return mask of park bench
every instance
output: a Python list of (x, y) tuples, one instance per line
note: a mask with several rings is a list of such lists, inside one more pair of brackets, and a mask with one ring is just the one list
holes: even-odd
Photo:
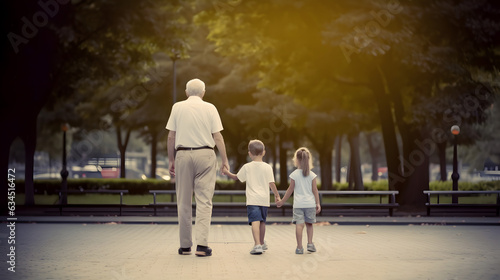
[[(431, 212), (431, 208), (490, 208), (496, 209), (496, 215), (499, 216), (500, 208), (500, 191), (434, 191), (426, 190), (422, 192), (427, 196), (426, 209), (427, 207), (427, 215), (429, 216)], [(449, 202), (442, 203), (442, 196), (450, 197), (457, 196), (455, 197), (476, 196), (494, 196), (496, 203), (447, 203)], [(434, 195), (437, 199), (435, 202), (431, 199)]]
[[(153, 195), (153, 203), (148, 206), (153, 207), (155, 217), (157, 214), (157, 209), (161, 207), (164, 208), (169, 208), (176, 209), (177, 205), (176, 201), (174, 198), (176, 194), (176, 190), (150, 190), (149, 193)], [(246, 207), (246, 202), (244, 201), (240, 202), (234, 201), (234, 196), (245, 196), (245, 191), (239, 190), (215, 190), (213, 197), (223, 195), (229, 196), (229, 202), (213, 202), (213, 209), (224, 208), (237, 208)], [(170, 194), (170, 202), (159, 202), (157, 196), (159, 194)], [(193, 201), (192, 207), (195, 208), (195, 202)]]
[[(395, 201), (395, 196), (399, 191), (319, 191), (320, 201), (323, 209), (336, 208), (352, 209), (356, 208), (361, 209), (388, 209), (391, 217), (393, 213), (393, 209), (399, 206)], [(152, 190), (148, 191), (153, 195), (153, 203), (149, 205), (154, 208), (154, 215), (157, 216), (157, 208), (162, 207), (175, 209), (177, 205), (174, 199), (175, 191), (173, 190)], [(323, 196), (371, 196), (375, 195), (380, 196), (379, 203), (323, 203)], [(234, 202), (233, 196), (244, 196), (246, 191), (238, 190), (228, 191), (216, 190), (213, 196), (222, 195), (229, 195), (229, 202), (214, 202), (213, 205), (214, 209), (221, 208), (231, 208), (246, 207), (246, 202)], [(159, 202), (157, 199), (157, 194), (170, 194), (171, 196), (170, 202)], [(285, 215), (285, 209), (292, 208), (292, 204), (287, 203), (280, 208), (283, 216)], [(284, 195), (285, 191), (279, 191), (281, 197)], [(271, 207), (276, 207), (275, 203), (271, 203)], [(387, 202), (383, 202), (385, 197), (386, 197)], [(193, 207), (195, 207), (195, 203), (193, 203)]]
[[(388, 209), (390, 217), (393, 215), (393, 210), (400, 205), (396, 202), (396, 195), (400, 192), (396, 191), (319, 191), (320, 202), (322, 209)], [(358, 197), (375, 196), (379, 196), (378, 203), (369, 202), (367, 203), (348, 203), (324, 202), (325, 196), (347, 196)]]
[(103, 208), (118, 207), (120, 216), (122, 215), (122, 209), (124, 205), (123, 202), (123, 194), (126, 194), (130, 191), (126, 190), (68, 190), (67, 193), (70, 194), (85, 194), (89, 193), (108, 194), (120, 194), (120, 200), (119, 204), (66, 204), (62, 205), (62, 191), (59, 191), (59, 201), (58, 203), (60, 215), (63, 213), (63, 208), (86, 208), (90, 207), (99, 208)]

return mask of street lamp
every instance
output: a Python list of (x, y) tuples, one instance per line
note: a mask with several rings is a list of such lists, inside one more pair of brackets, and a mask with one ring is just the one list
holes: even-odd
[(62, 156), (63, 165), (60, 174), (62, 178), (62, 182), (61, 195), (62, 193), (61, 202), (62, 206), (67, 204), (67, 181), (68, 173), (67, 169), (66, 150), (66, 133), (68, 129), (68, 125), (63, 123), (62, 127), (63, 135), (63, 158)]
[[(457, 161), (457, 139), (460, 132), (460, 127), (457, 125), (453, 125), (451, 128), (451, 132), (454, 136), (454, 141), (453, 162), (453, 172), (451, 178), (452, 178), (453, 184), (452, 190), (454, 191), (458, 191), (458, 181), (460, 177), (460, 176), (458, 172)], [(456, 204), (457, 202), (458, 204), (458, 196), (454, 195), (452, 197), (452, 203)]]

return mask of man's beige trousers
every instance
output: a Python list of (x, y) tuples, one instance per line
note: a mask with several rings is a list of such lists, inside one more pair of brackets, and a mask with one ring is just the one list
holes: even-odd
[(197, 245), (208, 246), (208, 238), (211, 221), (212, 209), (212, 200), (215, 187), (217, 163), (214, 150), (208, 149), (201, 149), (199, 150), (181, 150), (176, 153), (175, 161), (176, 185), (177, 205), (179, 229), (180, 245), (183, 248), (188, 248), (193, 245), (192, 238), (192, 197), (194, 191), (196, 202), (196, 212), (195, 233)]

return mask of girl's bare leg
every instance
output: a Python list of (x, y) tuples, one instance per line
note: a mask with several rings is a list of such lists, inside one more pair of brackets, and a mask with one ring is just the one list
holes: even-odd
[(302, 237), (304, 226), (303, 222), (302, 224), (296, 224), (296, 234), (297, 244), (297, 248), (301, 249), (303, 248), (302, 243)]

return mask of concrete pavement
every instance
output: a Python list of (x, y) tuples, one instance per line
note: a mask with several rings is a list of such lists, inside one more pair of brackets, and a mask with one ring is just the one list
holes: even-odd
[[(314, 226), (314, 239), (318, 252), (304, 255), (295, 255), (295, 226), (288, 223), (268, 222), (266, 238), (270, 250), (259, 256), (249, 255), (253, 243), (250, 229), (241, 218), (228, 218), (211, 226), (210, 245), (213, 250), (213, 257), (178, 256), (178, 232), (174, 220), (161, 220), (169, 217), (149, 217), (155, 221), (128, 217), (54, 217), (51, 221), (19, 216), (15, 229), (16, 251), (15, 273), (7, 271), (10, 246), (7, 242), (9, 234), (8, 224), (4, 222), (0, 229), (0, 279), (232, 279), (491, 279), (500, 279), (500, 268), (497, 263), (500, 258), (500, 230), (498, 218), (475, 218), (377, 217), (329, 217)], [(400, 219), (399, 223), (390, 221)], [(73, 221), (68, 224), (64, 219)]]

